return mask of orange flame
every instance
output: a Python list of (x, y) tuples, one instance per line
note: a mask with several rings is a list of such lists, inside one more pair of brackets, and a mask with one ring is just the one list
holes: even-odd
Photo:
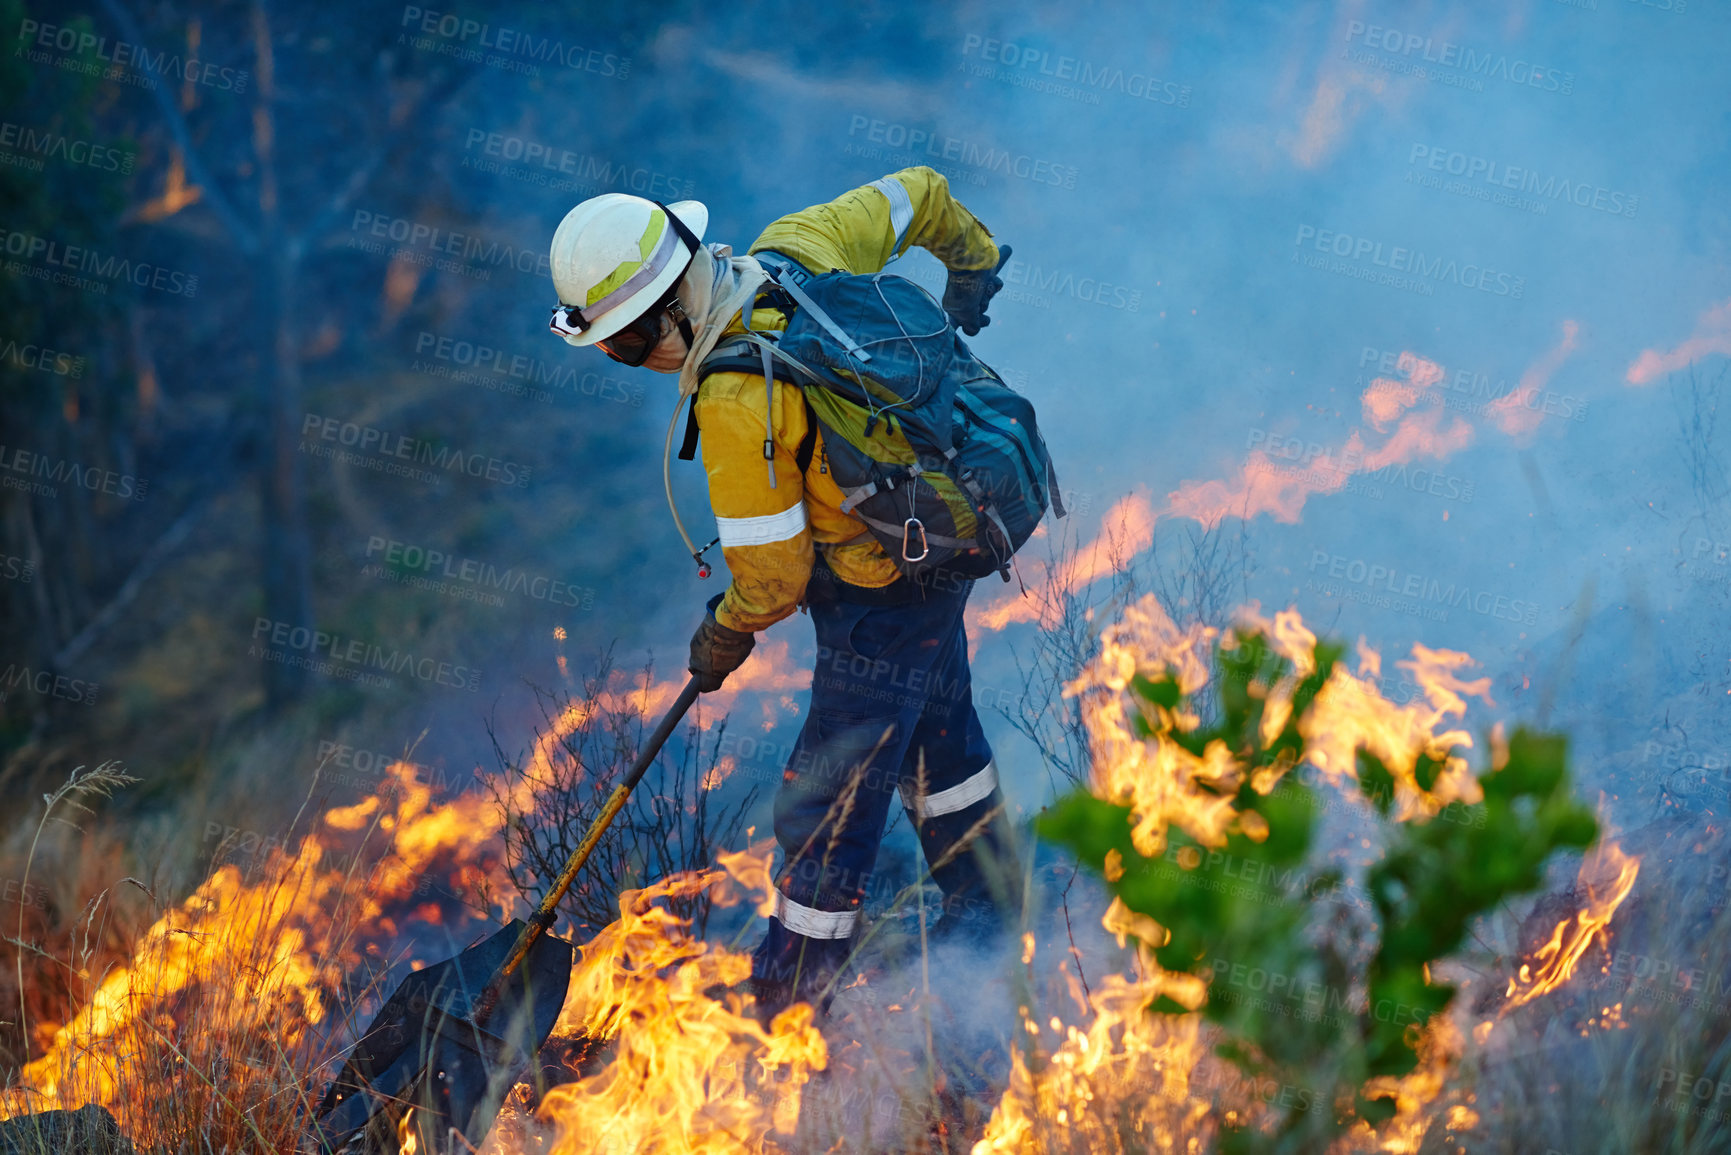
[(1626, 379), (1631, 385), (1646, 386), (1667, 374), (1686, 367), (1709, 355), (1731, 355), (1731, 298), (1703, 311), (1692, 335), (1672, 350), (1664, 352), (1652, 348), (1644, 350), (1627, 371)]
[[(1151, 856), (1164, 851), (1166, 827), (1175, 824), (1203, 845), (1222, 846), (1239, 813), (1218, 786), (1237, 772), (1229, 750), (1219, 744), (1198, 757), (1167, 737), (1153, 742), (1136, 734), (1133, 706), (1124, 692), (1133, 676), (1172, 668), (1186, 694), (1202, 688), (1208, 676), (1207, 654), (1217, 632), (1196, 622), (1180, 630), (1150, 594), (1102, 632), (1099, 655), (1064, 693), (1079, 697), (1095, 756), (1091, 788), (1098, 796), (1132, 808), (1132, 836), (1138, 851)], [(1463, 755), (1474, 743), (1467, 730), (1442, 728), (1449, 719), (1464, 717), (1467, 695), (1488, 699), (1489, 677), (1464, 682), (1457, 673), (1472, 662), (1466, 654), (1414, 645), (1412, 658), (1397, 662), (1423, 691), (1423, 698), (1399, 706), (1383, 697), (1377, 687), (1381, 658), (1361, 641), (1358, 675), (1337, 663), (1299, 730), (1306, 741), (1305, 756), (1333, 786), (1356, 780), (1356, 751), (1363, 748), (1383, 762), (1397, 781), (1396, 817), (1406, 821), (1422, 812), (1433, 814), (1452, 801), (1477, 802), (1482, 796)], [(1243, 626), (1263, 630), (1275, 650), (1292, 662), (1299, 677), (1309, 672), (1309, 652), (1316, 639), (1295, 610), (1280, 611), (1271, 622), (1252, 604), (1239, 615)], [(1265, 739), (1278, 732), (1289, 713), (1293, 679), (1270, 689), (1264, 719)], [(1415, 776), (1421, 755), (1444, 763), (1429, 792), (1420, 787)], [(1180, 716), (1175, 728), (1192, 728), (1199, 720)]]
[[(536, 740), (527, 773), (497, 784), (504, 797), (470, 791), (437, 806), (410, 762), (395, 764), (382, 795), (326, 810), (293, 851), (277, 850), (249, 875), (233, 864), (222, 865), (182, 904), (164, 913), (140, 940), (131, 958), (94, 982), (85, 1003), (0, 1100), (0, 1116), (94, 1102), (112, 1108), (135, 1138), (173, 1140), (173, 1123), (152, 1117), (152, 1099), (181, 1084), (228, 1085), (225, 1116), (247, 1149), (288, 1143), (317, 1081), (329, 1077), (346, 1026), (335, 1019), (344, 988), (367, 961), (384, 970), (377, 946), (397, 938), (401, 919), (438, 926), (449, 914), (430, 892), (431, 880), (444, 877), (458, 894), (508, 895), (494, 808), (502, 800), (511, 814), (531, 813), (555, 763), (573, 756), (560, 742), (604, 704), (592, 700), (569, 705)], [(626, 1092), (647, 1082), (668, 1091), (657, 1107), (638, 1106), (641, 1132), (712, 1136), (689, 1150), (745, 1150), (722, 1140), (790, 1129), (808, 1072), (824, 1066), (824, 1050), (806, 1009), (787, 1012), (765, 1029), (744, 1015), (740, 995), (711, 997), (711, 988), (736, 982), (749, 972), (749, 957), (693, 941), (684, 925), (653, 902), (662, 896), (694, 893), (726, 879), (718, 870), (698, 877), (675, 877), (624, 899), (621, 920), (583, 949), (562, 1023), (614, 1041), (617, 1057), (605, 1071), (549, 1100), (549, 1119), (568, 1130), (562, 1151), (594, 1138), (571, 1121), (606, 1107), (609, 1133), (624, 1125)], [(734, 694), (751, 685), (786, 690), (792, 682), (784, 643), (746, 666)], [(247, 1098), (234, 1087), (234, 1067), (261, 1045), (282, 1077)], [(654, 707), (679, 688), (669, 682), (611, 704)], [(282, 1105), (267, 1137), (249, 1114), (261, 1099)], [(373, 830), (389, 835), (388, 854), (362, 855)], [(768, 1081), (774, 1094), (743, 1090)], [(668, 1150), (644, 1140), (635, 1150)]]
[[(1031, 1010), (1023, 1010), (1024, 1053), (1014, 1056), (1011, 1081), (974, 1154), (1089, 1149), (1135, 1130), (1139, 1144), (1153, 1150), (1199, 1150), (1207, 1145), (1214, 1112), (1236, 1122), (1254, 1119), (1258, 1104), (1212, 1103), (1202, 1094), (1212, 1039), (1199, 1014), (1150, 1014), (1149, 1005), (1162, 994), (1193, 1011), (1208, 998), (1204, 978), (1163, 972), (1148, 948), (1166, 940), (1165, 927), (1114, 900), (1101, 925), (1122, 942), (1137, 941), (1133, 976), (1112, 975), (1085, 1005), (1093, 1018), (1087, 1029), (1050, 1022), (1058, 1037), (1049, 1041)], [(1131, 838), (1142, 855), (1160, 855), (1174, 825), (1203, 845), (1218, 846), (1247, 822), (1231, 803), (1244, 770), (1222, 743), (1194, 755), (1173, 741), (1173, 732), (1196, 729), (1201, 719), (1150, 705), (1128, 692), (1132, 677), (1169, 671), (1186, 694), (1204, 688), (1217, 632), (1198, 623), (1179, 628), (1150, 594), (1101, 633), (1099, 652), (1064, 694), (1079, 697), (1093, 757), (1091, 792), (1131, 809)], [(1360, 640), (1356, 672), (1337, 662), (1303, 722), (1304, 760), (1316, 766), (1329, 786), (1350, 790), (1356, 781), (1357, 749), (1378, 756), (1396, 780), (1396, 818), (1421, 820), (1452, 800), (1478, 801), (1483, 793), (1462, 755), (1473, 743), (1460, 722), (1472, 697), (1489, 703), (1490, 679), (1468, 677), (1468, 655), (1420, 646), (1398, 664), (1422, 690), (1422, 698), (1398, 706), (1380, 695), (1381, 657)], [(1419, 1044), (1419, 1066), (1406, 1077), (1375, 1079), (1364, 1092), (1394, 1101), (1395, 1116), (1374, 1131), (1361, 1122), (1341, 1141), (1338, 1151), (1419, 1151), (1434, 1120), (1445, 1117), (1460, 1130), (1477, 1118), (1447, 1087), (1447, 1074), (1467, 1043), (1452, 1020), (1439, 1016), (1428, 1024)], [(1265, 697), (1264, 741), (1286, 724), (1297, 679), (1312, 670), (1310, 651), (1316, 639), (1293, 609), (1265, 618), (1254, 604), (1239, 614), (1242, 627), (1260, 629), (1273, 649), (1293, 663), (1294, 674), (1256, 691)], [(1594, 885), (1591, 917), (1583, 916), (1583, 935), (1600, 930), (1633, 878), (1620, 876), (1607, 886)], [(1430, 790), (1420, 788), (1415, 771), (1421, 756), (1443, 763)], [(1252, 786), (1270, 790), (1284, 770), (1271, 769)], [(1145, 708), (1159, 713), (1159, 725), (1139, 727)], [(1033, 942), (1026, 942), (1023, 961), (1033, 958)]]
[(1491, 403), (1487, 408), (1487, 413), (1503, 432), (1515, 436), (1529, 434), (1543, 422), (1545, 415), (1543, 406), (1531, 404), (1555, 372), (1575, 349), (1579, 326), (1574, 320), (1564, 320), (1561, 341), (1524, 372), (1516, 389)]
[(732, 755), (727, 755), (720, 758), (710, 769), (705, 772), (701, 785), (701, 789), (707, 792), (715, 789), (727, 780), (737, 768), (737, 759)]
[[(978, 630), (999, 631), (1016, 622), (1038, 621), (1047, 629), (1056, 624), (1065, 603), (1061, 591), (1078, 590), (1121, 568), (1152, 544), (1156, 524), (1163, 519), (1190, 517), (1209, 529), (1230, 515), (1248, 519), (1266, 513), (1283, 523), (1297, 524), (1311, 495), (1340, 492), (1354, 474), (1427, 457), (1443, 460), (1473, 442), (1473, 425), (1456, 417), (1444, 425), (1447, 415), (1432, 387), (1444, 379), (1442, 366), (1405, 351), (1397, 363), (1408, 379), (1378, 378), (1369, 383), (1361, 399), (1366, 421), (1374, 431), (1388, 435), (1379, 445), (1367, 445), (1363, 429), (1352, 430), (1337, 457), (1328, 455), (1297, 470), (1260, 449), (1253, 450), (1230, 478), (1183, 482), (1157, 511), (1142, 491), (1123, 497), (1105, 516), (1098, 535), (1050, 571), (1032, 596), (1006, 596), (991, 606), (971, 612), (971, 622)], [(1426, 399), (1431, 406), (1415, 412), (1407, 412)], [(1399, 417), (1391, 433), (1387, 427)]]
[[(1065, 559), (1047, 576), (1047, 589), (1081, 588), (1116, 570), (1152, 543), (1156, 516), (1145, 494), (1137, 492), (1120, 499), (1104, 516), (1100, 534), (1071, 557)], [(1043, 626), (1053, 625), (1056, 598), (1005, 598), (989, 608), (970, 608), (971, 623), (986, 630), (998, 631), (1013, 623), (1040, 619)], [(1043, 604), (1049, 607), (1045, 615), (1037, 608)]]
[[(1023, 1029), (1037, 1049), (1034, 1063), (1019, 1048), (1013, 1056), (1010, 1083), (972, 1155), (1089, 1149), (1096, 1138), (1112, 1134), (1126, 1112), (1133, 1116), (1140, 1148), (1153, 1151), (1192, 1151), (1197, 1136), (1204, 1133), (1210, 1102), (1191, 1089), (1191, 1079), (1205, 1051), (1200, 1016), (1150, 1014), (1149, 1005), (1163, 993), (1188, 1005), (1200, 1005), (1200, 981), (1154, 969), (1133, 980), (1112, 973), (1086, 1002), (1094, 1017), (1086, 1031), (1055, 1018), (1045, 1029), (1024, 1008)], [(1049, 1042), (1043, 1037), (1047, 1028), (1057, 1037)]]
[(1580, 959), (1595, 940), (1608, 947), (1607, 927), (1613, 915), (1632, 889), (1639, 872), (1640, 858), (1625, 854), (1617, 843), (1602, 843), (1584, 858), (1577, 882), (1587, 901), (1577, 914), (1558, 923), (1547, 942), (1535, 952), (1532, 963), (1523, 963), (1507, 987), (1504, 1014), (1558, 988), (1571, 977)]
[(578, 1082), (557, 1087), (546, 1095), (537, 1117), (558, 1130), (553, 1155), (590, 1151), (603, 1134), (613, 1149), (659, 1155), (758, 1151), (771, 1133), (791, 1134), (798, 1119), (801, 1089), (813, 1071), (826, 1067), (827, 1051), (806, 1004), (783, 1010), (767, 1029), (748, 1016), (741, 995), (712, 996), (711, 989), (739, 984), (750, 974), (750, 956), (692, 938), (687, 923), (653, 903), (658, 897), (694, 894), (723, 880), (722, 871), (674, 877), (620, 897), (620, 918), (583, 947), (555, 1035), (577, 1033), (614, 1043), (615, 1055), (604, 1069)]
[(399, 1155), (415, 1155), (419, 1150), (418, 1133), (414, 1126), (414, 1116), (410, 1113), (405, 1113), (399, 1123), (397, 1130), (397, 1136), (399, 1147)]
[[(390, 794), (326, 810), (293, 854), (282, 854), (256, 883), (229, 864), (148, 931), (132, 959), (98, 982), (86, 1005), (24, 1073), (23, 1088), (0, 1099), (0, 1113), (96, 1101), (150, 1137), (149, 1071), (135, 1057), (161, 1036), (183, 1040), (201, 1024), (185, 1011), (205, 991), (228, 984), (224, 1038), (264, 1038), (288, 1051), (317, 1036), (334, 1035), (341, 983), (370, 956), (362, 927), (387, 942), (403, 920), (447, 917), (420, 884), (437, 871), (466, 889), (488, 880), (502, 893), (491, 797), (463, 794), (438, 807), (410, 763), (392, 767)], [(663, 1155), (755, 1152), (794, 1136), (811, 1073), (829, 1068), (831, 1056), (807, 1006), (794, 1006), (763, 1026), (737, 988), (750, 972), (749, 956), (699, 938), (663, 902), (708, 893), (716, 903), (750, 902), (760, 916), (772, 910), (773, 839), (718, 856), (719, 868), (672, 877), (620, 897), (619, 918), (581, 948), (555, 1034), (604, 1044), (605, 1062), (578, 1081), (550, 1090), (535, 1113), (557, 1155), (592, 1149), (600, 1136), (613, 1148)], [(1108, 974), (1086, 995), (1065, 961), (1058, 971), (1086, 1027), (1024, 1007), (1009, 1083), (976, 1153), (1088, 1148), (1131, 1120), (1150, 1149), (1193, 1150), (1206, 1141), (1218, 1106), (1204, 1089), (1211, 1040), (1199, 1014), (1150, 1014), (1161, 995), (1195, 1011), (1208, 996), (1205, 979), (1162, 971), (1146, 948), (1166, 934), (1156, 922), (1114, 902), (1101, 925), (1123, 943), (1138, 943), (1127, 973)], [(1132, 808), (1135, 847), (1158, 855), (1173, 825), (1210, 847), (1247, 823), (1221, 785), (1244, 773), (1227, 748), (1188, 753), (1166, 731), (1196, 728), (1201, 719), (1180, 715), (1145, 738), (1127, 690), (1133, 675), (1170, 669), (1186, 692), (1203, 689), (1217, 632), (1198, 623), (1180, 629), (1150, 595), (1102, 632), (1099, 653), (1064, 693), (1079, 698), (1093, 753), (1092, 790)], [(1361, 641), (1356, 672), (1337, 664), (1302, 728), (1306, 757), (1334, 787), (1350, 788), (1359, 748), (1373, 752), (1395, 774), (1401, 819), (1480, 794), (1462, 754), (1473, 744), (1461, 724), (1472, 697), (1489, 702), (1489, 679), (1471, 677), (1468, 655), (1418, 646), (1400, 664), (1422, 690), (1422, 699), (1396, 706), (1378, 693), (1381, 657)], [(1537, 963), (1509, 987), (1513, 1007), (1563, 983), (1633, 886), (1638, 863), (1610, 845), (1581, 867), (1587, 908), (1559, 926)], [(1439, 1020), (1412, 1075), (1374, 1088), (1396, 1099), (1398, 1115), (1373, 1138), (1387, 1150), (1416, 1151), (1442, 1101), (1443, 1074), (1461, 1041)], [(539, 738), (506, 804), (516, 814), (531, 812), (556, 762), (572, 756), (560, 741), (603, 707), (657, 713), (682, 684), (671, 680), (569, 706)], [(784, 643), (763, 648), (730, 682), (730, 703), (748, 688), (762, 692), (766, 717), (802, 682)], [(1265, 618), (1253, 604), (1240, 617), (1306, 674), (1315, 637), (1293, 609)], [(1265, 692), (1265, 740), (1289, 718), (1295, 676)], [(374, 829), (392, 836), (383, 868), (357, 871), (352, 847)], [(1120, 511), (1126, 534), (1154, 524), (1145, 502)], [(1429, 791), (1415, 780), (1421, 755), (1444, 763)], [(168, 1069), (161, 1079), (208, 1077), (197, 1067)], [(1021, 943), (1024, 966), (1037, 956), (1032, 935)], [(1377, 403), (1389, 414), (1401, 397), (1386, 391)], [(1253, 782), (1271, 789), (1283, 768)], [(1104, 553), (1074, 571), (1085, 576)]]
[[(1295, 467), (1262, 449), (1253, 449), (1229, 478), (1184, 481), (1157, 510), (1141, 491), (1121, 499), (1107, 514), (1098, 535), (1048, 574), (1032, 595), (1007, 595), (989, 607), (972, 612), (970, 621), (977, 631), (1000, 631), (1012, 623), (1034, 621), (1050, 629), (1062, 614), (1065, 596), (1121, 568), (1152, 543), (1155, 525), (1162, 519), (1189, 518), (1210, 529), (1229, 515), (1247, 519), (1266, 513), (1281, 523), (1297, 524), (1310, 496), (1334, 494), (1346, 487), (1352, 476), (1423, 458), (1444, 460), (1473, 443), (1476, 429), (1469, 421), (1448, 415), (1439, 386), (1447, 379), (1444, 366), (1405, 350), (1396, 361), (1403, 378), (1375, 377), (1359, 398), (1364, 425), (1384, 439), (1371, 445), (1363, 428), (1353, 428), (1339, 449)], [(1530, 434), (1544, 419), (1543, 409), (1529, 404), (1576, 347), (1579, 323), (1565, 319), (1562, 339), (1525, 370), (1516, 389), (1485, 407), (1486, 417), (1506, 435)], [(1650, 349), (1630, 372), (1630, 381), (1641, 385), (1662, 369), (1674, 368), (1712, 352), (1731, 352), (1731, 300), (1705, 313), (1694, 339), (1664, 358)]]
[[(1450, 718), (1464, 718), (1467, 696), (1479, 697), (1490, 705), (1488, 677), (1464, 683), (1455, 672), (1474, 663), (1467, 654), (1413, 645), (1413, 657), (1395, 664), (1409, 671), (1424, 697), (1398, 706), (1382, 696), (1376, 683), (1381, 667), (1380, 656), (1360, 640), (1358, 675), (1337, 664), (1300, 729), (1306, 743), (1305, 757), (1334, 785), (1356, 777), (1356, 752), (1362, 749), (1381, 760), (1395, 780), (1394, 817), (1401, 821), (1436, 813), (1453, 800), (1469, 804), (1482, 800), (1482, 792), (1463, 755), (1474, 746), (1472, 735), (1462, 728), (1442, 729)], [(1442, 761), (1443, 767), (1429, 792), (1419, 786), (1415, 775), (1420, 756)]]
[[(488, 868), (484, 851), (495, 836), (487, 798), (473, 793), (434, 808), (429, 787), (417, 781), (412, 763), (398, 762), (389, 770), (392, 802), (374, 796), (353, 807), (334, 807), (291, 855), (278, 851), (251, 885), (236, 864), (221, 865), (185, 902), (163, 914), (144, 935), (131, 960), (103, 978), (74, 1018), (58, 1030), (46, 1054), (26, 1065), (21, 1082), (30, 1097), (74, 1099), (112, 1107), (139, 1106), (123, 1089), (125, 1052), (159, 1045), (160, 1024), (178, 1003), (212, 995), (211, 988), (232, 983), (219, 1028), (230, 1033), (279, 1039), (287, 1051), (301, 1045), (330, 1015), (332, 982), (362, 961), (365, 944), (348, 936), (356, 925), (396, 933), (390, 911), (408, 905), (444, 861), (457, 883), (471, 882)], [(369, 869), (356, 848), (340, 835), (363, 829), (376, 817), (377, 828), (393, 834), (391, 853)], [(24, 1109), (21, 1097), (0, 1105), (8, 1112)]]

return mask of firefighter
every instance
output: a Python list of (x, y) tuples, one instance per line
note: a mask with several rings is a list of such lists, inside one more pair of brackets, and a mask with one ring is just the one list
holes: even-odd
[(992, 755), (973, 704), (963, 615), (973, 581), (940, 571), (914, 582), (904, 575), (859, 519), (841, 511), (842, 493), (829, 475), (822, 435), (798, 387), (743, 371), (698, 372), (718, 342), (742, 331), (746, 307), (754, 330), (783, 330), (794, 302), (763, 278), (766, 266), (795, 281), (832, 270), (872, 274), (916, 244), (949, 268), (942, 306), (958, 328), (972, 336), (986, 324), (1000, 254), (989, 230), (952, 196), (944, 176), (923, 165), (903, 170), (770, 223), (742, 258), (723, 245), (703, 243), (709, 211), (695, 200), (666, 205), (625, 194), (606, 194), (580, 203), (561, 222), (551, 246), (551, 271), (560, 299), (551, 327), (573, 346), (595, 345), (616, 361), (679, 376), (681, 395), (692, 394), (713, 511), (732, 584), (712, 600), (691, 641), (689, 667), (703, 692), (715, 691), (748, 658), (757, 633), (805, 607), (817, 634), (811, 703), (775, 799), (774, 831), (782, 853), (768, 932), (754, 954), (751, 986), (766, 1017), (795, 1001), (815, 1002), (823, 1012), (856, 932), (892, 799), (900, 796), (944, 899), (939, 938), (991, 943), (1019, 912), (1019, 881)]

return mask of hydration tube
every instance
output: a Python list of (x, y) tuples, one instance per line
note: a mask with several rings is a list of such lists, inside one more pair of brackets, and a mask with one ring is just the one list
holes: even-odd
[(664, 487), (669, 509), (677, 529), (684, 543), (697, 565), (699, 579), (707, 579), (713, 571), (711, 566), (702, 555), (719, 542), (719, 536), (700, 549), (694, 543), (686, 529), (678, 512), (671, 485), (671, 446), (678, 420), (687, 402), (695, 405), (695, 393), (679, 399), (670, 420), (664, 444), (663, 473)]

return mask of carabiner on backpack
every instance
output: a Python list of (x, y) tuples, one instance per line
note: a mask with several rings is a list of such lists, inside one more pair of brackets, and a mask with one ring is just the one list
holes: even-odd
[[(902, 560), (911, 563), (923, 560), (929, 554), (929, 546), (923, 524), (918, 518), (911, 516), (905, 520), (903, 527), (902, 554)], [(920, 545), (920, 553), (916, 556), (910, 555), (909, 551), (911, 542), (912, 533), (917, 531), (919, 537)]]

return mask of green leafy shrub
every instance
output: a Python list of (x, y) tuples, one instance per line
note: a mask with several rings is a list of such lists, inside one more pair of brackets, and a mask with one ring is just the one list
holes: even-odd
[[(1166, 830), (1162, 854), (1144, 855), (1133, 840), (1133, 810), (1078, 789), (1060, 800), (1040, 819), (1038, 830), (1105, 875), (1109, 889), (1125, 906), (1159, 925), (1142, 936), (1160, 969), (1195, 976), (1210, 986), (1201, 1014), (1221, 1029), (1218, 1052), (1252, 1076), (1320, 1090), (1319, 1101), (1274, 1106), (1260, 1125), (1229, 1116), (1220, 1135), (1222, 1151), (1316, 1151), (1350, 1127), (1382, 1125), (1396, 1114), (1397, 1081), (1418, 1068), (1427, 1024), (1449, 1008), (1456, 989), (1431, 977), (1431, 967), (1457, 949), (1473, 920), (1512, 896), (1537, 889), (1553, 853), (1590, 846), (1598, 834), (1596, 821), (1569, 793), (1565, 738), (1517, 729), (1480, 783), (1482, 801), (1442, 803), (1430, 793), (1458, 747), (1425, 750), (1399, 777), (1362, 746), (1354, 751), (1366, 816), (1379, 830), (1384, 851), (1364, 880), (1375, 922), (1376, 946), (1368, 957), (1317, 933), (1307, 897), (1340, 885), (1341, 873), (1308, 867), (1320, 802), (1293, 771), (1307, 756), (1307, 724), (1344, 651), (1338, 643), (1314, 643), (1299, 673), (1259, 629), (1228, 632), (1213, 650), (1213, 678), (1194, 694), (1183, 691), (1177, 668), (1131, 679), (1140, 738), (1174, 745), (1231, 772), (1191, 778), (1196, 789), (1228, 799), (1236, 815), (1221, 842), (1208, 846), (1175, 825)], [(1389, 814), (1393, 800), (1416, 790), (1422, 802), (1414, 821), (1398, 822)], [(1248, 997), (1237, 980), (1249, 959), (1263, 976), (1267, 997)], [(1165, 995), (1149, 1008), (1154, 1014), (1187, 1014), (1194, 1010)]]

